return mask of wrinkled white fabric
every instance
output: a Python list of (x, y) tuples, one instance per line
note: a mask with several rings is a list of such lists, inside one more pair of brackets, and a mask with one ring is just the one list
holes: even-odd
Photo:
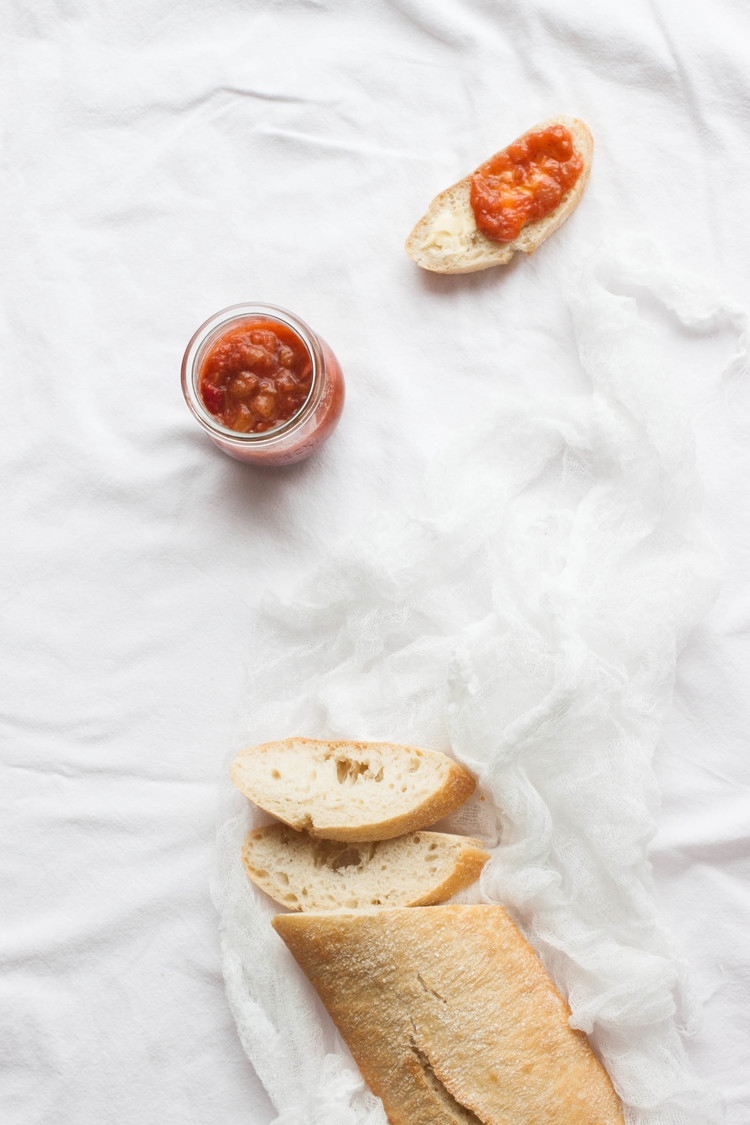
[[(745, 232), (750, 161), (750, 7), (735, 0), (628, 0), (367, 0), (0, 0), (0, 387), (0, 522), (0, 1121), (21, 1125), (268, 1125), (277, 1114), (243, 1049), (224, 992), (217, 916), (209, 892), (223, 759), (259, 732), (368, 725), (392, 733), (389, 710), (398, 699), (399, 726), (447, 747), (459, 706), (468, 722), (463, 656), (499, 663), (490, 629), (467, 649), (469, 624), (492, 620), (492, 558), (505, 549), (496, 530), (475, 590), (460, 575), (481, 557), (469, 544), (448, 600), (427, 606), (430, 579), (448, 580), (427, 547), (454, 534), (463, 514), (441, 508), (438, 481), (425, 493), (424, 472), (446, 445), (487, 426), (476, 467), (503, 456), (491, 434), (545, 396), (551, 444), (582, 439), (590, 380), (582, 365), (571, 313), (579, 265), (615, 230), (647, 235), (674, 268), (641, 253), (617, 289), (665, 339), (680, 399), (694, 418), (707, 524), (720, 547), (726, 575), (713, 606), (684, 647), (654, 767), (664, 796), (651, 851), (658, 904), (671, 928), (677, 960), (691, 965), (699, 1005), (679, 985), (677, 1021), (701, 1028), (685, 1045), (696, 1070), (726, 1095), (728, 1125), (750, 1122), (750, 754), (750, 518), (750, 380), (718, 374), (750, 302), (750, 241)], [(297, 312), (332, 344), (345, 372), (348, 399), (340, 427), (318, 456), (290, 469), (262, 472), (224, 458), (197, 428), (180, 395), (179, 362), (194, 328), (218, 308), (242, 300), (274, 301)], [(581, 207), (531, 259), (458, 279), (424, 275), (403, 253), (404, 239), (430, 198), (531, 123), (558, 111), (582, 116), (595, 136), (594, 170)], [(308, 707), (254, 708), (244, 673), (272, 657), (296, 677), (288, 640), (320, 650)], [(382, 542), (402, 519), (402, 548), (389, 547), (380, 572), (364, 571), (355, 535)], [(358, 616), (335, 634), (327, 599), (344, 620), (355, 590), (378, 607), (370, 630)], [(566, 508), (535, 536), (541, 564), (553, 570)], [(263, 592), (287, 593), (306, 590), (300, 618), (275, 606), (257, 623)], [(430, 677), (454, 632), (453, 694)], [(563, 501), (573, 510), (575, 473), (596, 459), (570, 453)], [(520, 887), (517, 915), (526, 927), (541, 904)], [(528, 497), (522, 492), (505, 532), (517, 544)], [(405, 670), (404, 645), (416, 635), (423, 677)], [(426, 558), (423, 587), (405, 586), (408, 560)], [(688, 282), (691, 274), (732, 297), (713, 302)], [(562, 631), (566, 572), (561, 567), (553, 601)], [(300, 1081), (293, 1074), (285, 1111), (290, 1117)], [(666, 311), (658, 279), (684, 323)], [(327, 1036), (319, 1060), (338, 1053)]]
[[(680, 1034), (694, 1017), (689, 980), (660, 918), (646, 857), (659, 801), (651, 760), (671, 698), (677, 657), (688, 633), (713, 601), (719, 569), (716, 553), (703, 527), (693, 439), (666, 333), (647, 322), (633, 293), (645, 294), (698, 333), (722, 319), (734, 325), (736, 346), (724, 377), (733, 378), (746, 359), (744, 317), (694, 283), (688, 286), (639, 249), (620, 246), (597, 256), (573, 282), (569, 296), (578, 352), (591, 391), (563, 398), (498, 396), (478, 427), (434, 464), (424, 495), (407, 511), (399, 508), (372, 520), (286, 604), (268, 605), (245, 698), (245, 727), (254, 742), (290, 734), (411, 741), (451, 752), (480, 778), (478, 793), (448, 821), (453, 828), (482, 836), (493, 848), (475, 895), (507, 905), (570, 1002), (573, 1025), (589, 1033), (626, 1107), (628, 1125), (714, 1125), (721, 1120), (720, 1098), (691, 1073)], [(285, 1124), (384, 1120), (365, 1089), (353, 1083), (351, 1063), (269, 921), (274, 906), (243, 877), (238, 848), (252, 814), (236, 799), (219, 835), (223, 880), (219, 891), (227, 988), (244, 1044)]]

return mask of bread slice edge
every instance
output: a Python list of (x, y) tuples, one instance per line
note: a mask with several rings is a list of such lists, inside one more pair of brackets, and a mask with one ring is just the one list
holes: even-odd
[[(371, 841), (361, 845), (323, 840), (295, 830), (279, 821), (250, 831), (243, 844), (242, 859), (248, 878), (277, 903), (292, 911), (326, 911), (371, 906), (420, 906), (440, 903), (476, 881), (490, 854), (479, 840), (466, 836), (422, 830), (384, 841)], [(437, 870), (434, 874), (425, 863), (425, 853), (434, 850)], [(370, 851), (364, 857), (347, 854), (358, 848)]]
[[(466, 769), (442, 752), (388, 742), (291, 738), (250, 747), (236, 755), (229, 768), (233, 783), (244, 796), (261, 808), (295, 829), (308, 831), (313, 836), (355, 843), (390, 838), (427, 828), (459, 807), (474, 791), (477, 782)], [(355, 816), (355, 802), (341, 799), (343, 791), (337, 791), (333, 804), (328, 800), (322, 787), (320, 793), (294, 794), (287, 787), (287, 779), (280, 777), (273, 786), (248, 776), (249, 756), (277, 753), (283, 754), (286, 748), (301, 747), (312, 756), (330, 751), (329, 758), (346, 750), (390, 752), (421, 757), (431, 762), (440, 775), (439, 782), (431, 789), (420, 788), (411, 801), (408, 796), (400, 798), (401, 808), (394, 813), (370, 819), (365, 815)], [(347, 793), (356, 795), (356, 783)]]

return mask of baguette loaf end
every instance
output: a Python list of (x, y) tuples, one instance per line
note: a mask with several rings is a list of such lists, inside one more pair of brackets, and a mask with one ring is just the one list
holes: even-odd
[(315, 988), (350, 1049), (369, 1087), (382, 1099), (390, 1125), (537, 1125), (541, 1122), (582, 1125), (624, 1125), (622, 1107), (606, 1073), (583, 1033), (569, 1027), (569, 1009), (531, 948), (500, 905), (446, 905), (440, 906), (279, 915), (272, 920), (275, 928)]

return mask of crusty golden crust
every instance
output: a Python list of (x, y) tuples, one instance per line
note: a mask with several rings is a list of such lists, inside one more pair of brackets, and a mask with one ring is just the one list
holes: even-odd
[(561, 124), (570, 130), (576, 150), (583, 159), (583, 169), (579, 178), (554, 211), (544, 218), (527, 224), (513, 242), (503, 243), (490, 239), (477, 229), (469, 199), (471, 173), (437, 195), (406, 240), (406, 252), (420, 267), (434, 272), (452, 274), (472, 272), (508, 263), (518, 251), (529, 255), (562, 224), (576, 208), (584, 192), (589, 179), (593, 154), (593, 138), (587, 125), (578, 118), (559, 116), (542, 121), (527, 132), (542, 129), (553, 124)]
[(623, 1125), (622, 1108), (606, 1073), (581, 1032), (571, 1029), (567, 1007), (540, 962), (503, 909), (496, 905), (448, 905), (428, 907), (277, 916), (272, 922), (321, 997), (370, 1086), (383, 1101), (391, 1125), (571, 1125)]
[(453, 870), (443, 883), (411, 901), (408, 906), (428, 906), (444, 902), (458, 892), (474, 883), (479, 877), (484, 866), (489, 858), (489, 853), (485, 851), (479, 840), (464, 838), (463, 846)]

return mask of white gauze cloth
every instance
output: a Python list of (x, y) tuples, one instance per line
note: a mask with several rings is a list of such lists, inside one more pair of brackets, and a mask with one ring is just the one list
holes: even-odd
[[(569, 296), (577, 353), (591, 389), (562, 398), (497, 398), (487, 405), (482, 426), (436, 462), (419, 497), (369, 519), (289, 601), (266, 604), (254, 638), (242, 726), (244, 744), (295, 735), (411, 742), (451, 753), (479, 776), (478, 793), (441, 827), (483, 836), (493, 852), (479, 884), (458, 899), (503, 903), (536, 949), (572, 1009), (572, 1024), (588, 1033), (624, 1102), (627, 1125), (713, 1125), (723, 1120), (720, 1100), (691, 1071), (682, 1040), (697, 1015), (688, 977), (655, 908), (647, 856), (659, 802), (651, 760), (671, 697), (677, 656), (687, 634), (715, 597), (717, 557), (702, 526), (693, 437), (669, 334), (638, 310), (644, 300), (696, 334), (730, 329), (739, 345), (725, 378), (744, 364), (743, 315), (696, 285), (689, 287), (641, 251), (635, 258), (621, 249), (601, 252), (576, 280)], [(368, 1091), (326, 1012), (269, 922), (277, 908), (246, 879), (239, 854), (245, 831), (266, 819), (224, 781), (215, 899), (220, 912), (225, 983), (242, 1042), (284, 1125), (385, 1125), (382, 1104)]]

